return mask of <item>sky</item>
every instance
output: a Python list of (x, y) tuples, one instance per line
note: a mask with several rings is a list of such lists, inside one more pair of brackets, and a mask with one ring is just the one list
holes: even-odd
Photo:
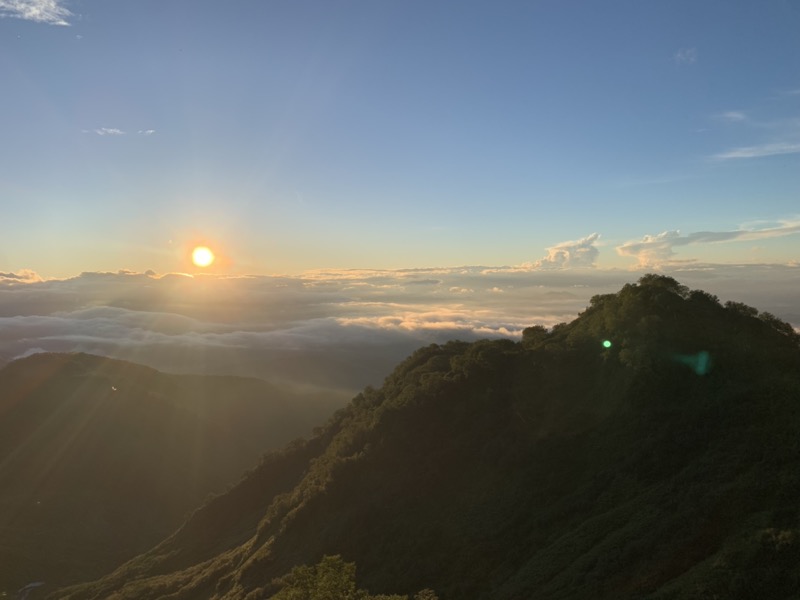
[[(364, 332), (391, 336), (391, 359), (422, 341), (485, 335), (517, 337), (524, 326), (570, 320), (594, 294), (611, 292), (651, 270), (671, 274), (685, 284), (756, 305), (800, 326), (800, 123), (800, 0), (555, 1), (305, 0), (0, 0), (0, 359), (40, 349), (91, 349), (132, 357), (118, 340), (147, 336), (138, 351), (144, 361), (159, 334), (174, 360), (179, 348), (218, 348), (234, 343), (232, 334), (255, 334), (236, 347), (260, 357), (263, 349), (312, 348), (319, 339), (361, 342)], [(212, 248), (217, 260), (205, 269), (192, 264), (191, 252), (198, 244)]]
[(348, 0), (341, 1), (77, 0), (0, 0), (0, 79), (3, 83), (0, 158), (0, 271), (30, 269), (47, 278), (72, 276), (84, 271), (186, 272), (188, 248), (202, 241), (218, 252), (217, 270), (237, 274), (296, 274), (319, 268), (395, 268), (523, 264), (540, 260), (565, 243), (594, 238), (590, 251), (575, 260), (602, 268), (628, 268), (674, 261), (786, 263), (800, 259), (800, 4), (799, 0), (639, 2)]

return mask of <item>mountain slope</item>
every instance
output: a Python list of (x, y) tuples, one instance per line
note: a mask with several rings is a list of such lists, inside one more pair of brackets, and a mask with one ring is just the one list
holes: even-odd
[(0, 590), (14, 590), (33, 580), (60, 585), (96, 577), (152, 546), (180, 524), (190, 510), (212, 492), (219, 493), (265, 452), (309, 431), (316, 416), (301, 397), (256, 379), (169, 375), (139, 365), (83, 354), (39, 354), (11, 363), (0, 371)]
[(75, 600), (93, 598), (255, 599), (272, 597), (281, 588), (276, 579), (298, 564), (314, 564), (324, 555), (338, 554), (359, 565), (359, 586), (384, 593), (432, 588), (444, 598), (792, 598), (800, 582), (800, 526), (797, 499), (800, 495), (800, 389), (798, 337), (789, 325), (736, 302), (722, 306), (708, 293), (691, 292), (668, 277), (647, 276), (616, 294), (596, 297), (580, 318), (547, 331), (533, 326), (520, 342), (490, 341), (423, 347), (400, 365), (380, 389), (366, 389), (311, 439), (270, 455), (229, 492), (206, 503), (169, 539), (100, 580), (52, 595)]

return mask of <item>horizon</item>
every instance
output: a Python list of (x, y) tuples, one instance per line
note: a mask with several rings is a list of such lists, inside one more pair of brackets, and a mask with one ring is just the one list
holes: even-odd
[[(596, 294), (617, 293), (626, 283), (635, 283), (645, 272), (596, 269), (536, 269), (512, 267), (459, 267), (426, 269), (316, 271), (300, 276), (236, 276), (202, 273), (193, 275), (120, 272), (112, 273), (87, 272), (73, 278), (44, 280), (29, 273), (27, 279), (0, 273), (0, 364), (40, 352), (86, 352), (140, 363), (166, 372), (252, 376), (300, 388), (352, 395), (368, 385), (378, 385), (394, 366), (419, 347), (454, 340), (471, 341), (487, 338), (520, 339), (524, 328), (536, 325), (548, 327), (577, 318)], [(800, 267), (736, 265), (725, 268), (715, 266), (658, 271), (693, 289), (702, 289), (725, 301), (743, 302), (788, 322), (797, 329), (800, 324)]]
[(0, 152), (3, 218), (0, 271), (63, 279), (82, 272), (199, 272), (190, 259), (195, 246), (208, 246), (218, 259), (208, 268), (219, 275), (300, 275), (312, 269), (399, 269), (437, 265), (514, 265), (548, 268), (669, 269), (695, 265), (800, 265), (798, 193), (800, 186), (800, 43), (800, 6), (780, 0), (734, 7), (722, 1), (663, 5), (521, 2), (441, 4), (349, 2), (243, 2), (223, 11), (213, 2), (102, 2), (98, 0), (26, 0), (0, 3), (0, 74), (6, 83), (6, 108), (0, 114), (5, 142)]

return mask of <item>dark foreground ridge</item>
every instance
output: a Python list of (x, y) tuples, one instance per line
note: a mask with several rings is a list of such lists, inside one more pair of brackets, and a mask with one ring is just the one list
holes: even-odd
[(98, 581), (53, 593), (52, 599), (202, 599), (323, 598), (322, 592), (295, 595), (286, 584), (304, 577), (323, 579), (327, 568), (357, 564), (356, 585), (373, 593), (411, 593), (431, 587), (441, 599), (636, 599), (795, 598), (800, 585), (800, 435), (800, 353), (797, 334), (784, 322), (739, 303), (720, 304), (712, 295), (687, 289), (670, 278), (650, 275), (612, 295), (596, 296), (577, 320), (548, 330), (532, 326), (520, 341), (455, 342), (421, 348), (396, 368), (380, 389), (365, 389), (311, 438), (271, 454), (229, 491), (209, 501), (167, 540)]
[(98, 577), (149, 548), (174, 531), (209, 494), (223, 492), (268, 449), (282, 446), (293, 438), (310, 432), (314, 424), (297, 397), (257, 379), (169, 375), (140, 365), (84, 354), (40, 354), (15, 361), (0, 370), (0, 597), (30, 583), (45, 582), (49, 588)]

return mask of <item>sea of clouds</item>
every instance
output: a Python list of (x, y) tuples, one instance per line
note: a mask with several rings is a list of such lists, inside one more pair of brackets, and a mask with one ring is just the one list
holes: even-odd
[[(612, 293), (641, 276), (642, 272), (585, 268), (547, 269), (540, 263), (515, 267), (471, 267), (370, 271), (347, 270), (310, 272), (299, 276), (224, 277), (220, 276), (121, 272), (111, 273), (85, 273), (70, 279), (44, 280), (32, 272), (0, 273), (0, 364), (40, 351), (87, 352), (139, 362), (166, 371), (256, 376), (296, 385), (353, 391), (380, 383), (397, 362), (422, 345), (457, 339), (468, 341), (483, 338), (520, 338), (523, 328), (536, 324), (549, 326), (575, 318), (595, 294)], [(694, 265), (668, 273), (686, 285), (716, 294), (723, 300), (739, 300), (773, 313), (797, 326), (800, 322), (800, 267), (772, 265), (708, 266)]]

